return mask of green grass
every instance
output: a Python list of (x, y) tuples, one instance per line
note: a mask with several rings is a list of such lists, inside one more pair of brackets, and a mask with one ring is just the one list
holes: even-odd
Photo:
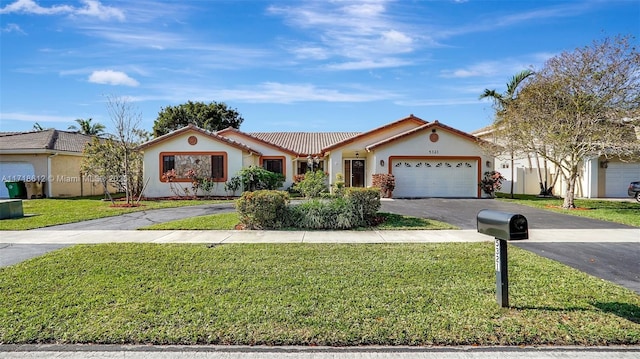
[(110, 201), (101, 201), (99, 196), (91, 198), (49, 199), (23, 200), (23, 209), (26, 217), (15, 219), (6, 219), (0, 221), (0, 230), (23, 230), (76, 222), (112, 216), (139, 211), (164, 208), (168, 208), (227, 202), (218, 200), (174, 200), (140, 201), (141, 206), (132, 208), (112, 207)]
[(295, 345), (592, 345), (640, 344), (640, 297), (633, 292), (515, 247), (510, 248), (510, 308), (500, 308), (495, 301), (495, 280), (492, 243), (350, 245), (346, 244), (264, 244), (240, 245), (116, 244), (82, 245), (67, 248), (0, 270), (0, 343), (85, 343)]
[(544, 209), (560, 213), (584, 217), (619, 223), (637, 227), (640, 227), (640, 203), (636, 202), (615, 201), (588, 199), (576, 199), (575, 203), (578, 209), (564, 209), (560, 208), (563, 203), (563, 199), (541, 198), (531, 195), (514, 195), (515, 199), (511, 199), (509, 194), (500, 193), (498, 196), (500, 200)]
[(457, 227), (447, 223), (434, 220), (389, 213), (378, 213), (385, 218), (385, 221), (376, 227), (374, 229), (389, 230), (435, 230), (460, 229)]
[(237, 212), (231, 212), (227, 213), (221, 213), (217, 214), (193, 217), (168, 222), (160, 223), (140, 228), (144, 230), (233, 230), (239, 222), (239, 218)]
[[(231, 230), (235, 228), (235, 225), (239, 223), (239, 218), (236, 212), (225, 213), (194, 217), (168, 222), (156, 224), (141, 228), (145, 230)], [(457, 227), (438, 221), (419, 218), (388, 213), (379, 213), (379, 215), (385, 218), (385, 221), (376, 227), (372, 228), (364, 228), (360, 230), (380, 229), (381, 230), (429, 230), (452, 229), (458, 229)]]

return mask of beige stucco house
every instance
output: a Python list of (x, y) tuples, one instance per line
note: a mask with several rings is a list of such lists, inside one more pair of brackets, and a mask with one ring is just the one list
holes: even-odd
[[(85, 176), (81, 172), (84, 146), (91, 141), (92, 137), (78, 133), (49, 129), (41, 131), (19, 132), (6, 132), (0, 133), (0, 176), (3, 182), (11, 181), (42, 182), (45, 197), (64, 197), (98, 195), (104, 192), (101, 184)], [(9, 198), (8, 190), (4, 183), (0, 183), (0, 198)]]
[(170, 185), (161, 175), (172, 169), (176, 171), (177, 178), (174, 182), (189, 182), (185, 175), (188, 170), (196, 170), (199, 176), (212, 177), (221, 184), (215, 188), (214, 195), (227, 195), (223, 184), (243, 168), (253, 165), (284, 174), (286, 181), (283, 187), (287, 188), (293, 183), (295, 175), (305, 173), (310, 166), (324, 170), (329, 176), (330, 185), (335, 181), (339, 174), (343, 176), (347, 187), (368, 187), (372, 185), (373, 174), (392, 173), (395, 177), (397, 184), (392, 196), (405, 198), (432, 197), (470, 197), (475, 198), (483, 196), (478, 186), (482, 174), (493, 169), (493, 158), (484, 154), (478, 138), (438, 122), (428, 122), (412, 115), (366, 132), (245, 132), (231, 128), (212, 133), (193, 126), (188, 126), (152, 140), (139, 147), (144, 154), (144, 166), (145, 180), (149, 180), (145, 193), (148, 197), (172, 196)]
[[(584, 198), (628, 198), (627, 189), (631, 181), (640, 181), (640, 160), (636, 158), (627, 158), (594, 156), (589, 158), (584, 158), (581, 163), (579, 178), (576, 184), (576, 196)], [(495, 158), (496, 170), (500, 172), (506, 179), (502, 187), (502, 192), (509, 192), (512, 182), (515, 194), (525, 194), (538, 195), (540, 191), (540, 177), (550, 185), (555, 182), (553, 193), (560, 196), (564, 195), (567, 185), (557, 167), (550, 162), (546, 162), (533, 154), (527, 155), (515, 155), (512, 162), (511, 156), (504, 154)], [(500, 138), (496, 138), (492, 125), (472, 132), (477, 137), (486, 141), (501, 144)], [(640, 131), (634, 134), (640, 141)]]

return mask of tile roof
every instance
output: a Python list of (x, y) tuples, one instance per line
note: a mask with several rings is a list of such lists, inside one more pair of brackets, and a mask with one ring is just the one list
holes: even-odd
[(258, 155), (263, 155), (259, 152), (246, 145), (228, 138), (206, 130), (198, 127), (192, 124), (186, 126), (146, 142), (137, 147), (140, 150), (154, 145), (158, 143), (168, 139), (178, 134), (189, 131), (195, 131), (201, 133), (206, 136), (219, 141), (227, 143), (234, 147), (254, 153)]
[(85, 135), (80, 133), (63, 131), (52, 129), (47, 130), (24, 132), (4, 132), (0, 133), (0, 150), (38, 150), (72, 152), (81, 153), (87, 143), (91, 141), (92, 136)]
[(270, 143), (278, 147), (288, 149), (301, 156), (320, 154), (323, 148), (356, 136), (361, 132), (251, 132), (247, 134), (262, 141)]

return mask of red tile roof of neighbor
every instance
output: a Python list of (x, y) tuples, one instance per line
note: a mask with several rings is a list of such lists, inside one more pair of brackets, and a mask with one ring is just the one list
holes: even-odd
[(82, 153), (86, 144), (90, 142), (93, 137), (75, 132), (70, 132), (53, 129), (49, 129), (41, 131), (19, 132), (4, 132), (0, 133), (0, 151), (8, 151), (13, 150), (17, 151), (32, 150), (55, 152), (57, 151)]

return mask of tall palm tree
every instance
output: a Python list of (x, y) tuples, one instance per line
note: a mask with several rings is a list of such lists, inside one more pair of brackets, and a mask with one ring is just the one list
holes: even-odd
[(75, 122), (80, 126), (72, 125), (68, 127), (69, 130), (73, 130), (86, 135), (93, 135), (98, 136), (103, 135), (106, 127), (102, 124), (98, 123), (92, 123), (92, 118), (85, 119), (87, 120), (81, 119), (76, 119)]
[[(499, 127), (503, 120), (501, 114), (509, 104), (517, 98), (517, 90), (520, 84), (526, 79), (535, 73), (531, 70), (527, 69), (520, 72), (513, 76), (507, 84), (507, 89), (505, 93), (501, 94), (494, 89), (485, 89), (483, 93), (480, 95), (479, 99), (489, 98), (493, 100), (497, 113), (496, 119), (494, 123), (494, 127)], [(514, 180), (514, 154), (512, 148), (510, 151), (510, 166), (511, 170), (510, 193), (511, 198), (514, 198), (513, 188)]]

